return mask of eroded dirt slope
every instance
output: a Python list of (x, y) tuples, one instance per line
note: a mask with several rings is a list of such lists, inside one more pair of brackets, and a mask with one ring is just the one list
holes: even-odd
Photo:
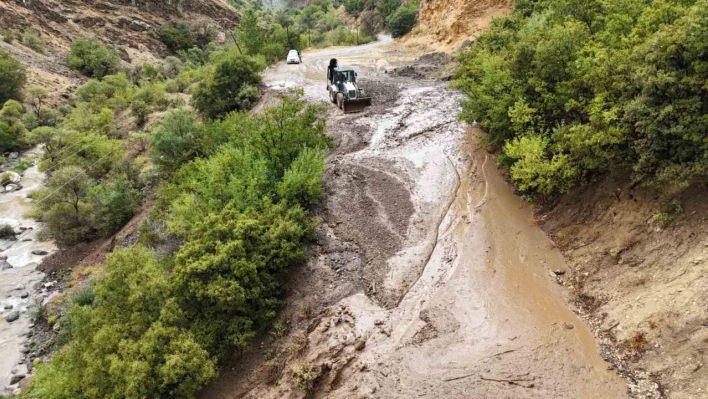
[(708, 339), (708, 324), (705, 310), (708, 305), (708, 248), (707, 223), (708, 205), (704, 188), (698, 187), (680, 194), (631, 187), (630, 183), (609, 178), (568, 195), (550, 212), (546, 214), (544, 227), (554, 238), (569, 260), (573, 273), (562, 280), (574, 291), (577, 303), (588, 312), (604, 342), (604, 353), (615, 362), (623, 373), (647, 386), (657, 383), (661, 386), (655, 397), (663, 392), (668, 398), (699, 398), (708, 396), (708, 374), (705, 344)]
[(457, 120), (459, 94), (440, 81), (394, 77), (385, 71), (416, 57), (397, 47), (382, 45), (378, 44), (305, 53), (302, 65), (279, 65), (266, 72), (265, 81), (275, 90), (302, 88), (308, 101), (326, 102), (324, 67), (332, 56), (358, 69), (360, 79), (374, 98), (374, 106), (362, 114), (342, 115), (332, 104), (328, 110), (328, 131), (336, 141), (325, 180), (326, 196), (321, 211), (316, 244), (311, 247), (311, 262), (294, 273), (288, 305), (269, 336), (260, 337), (253, 350), (236, 358), (216, 383), (203, 392), (202, 398), (292, 398), (307, 397), (348, 398), (625, 398), (626, 385), (600, 356), (589, 328), (569, 308), (560, 287), (549, 278), (549, 271), (567, 270), (560, 252), (537, 226), (530, 208), (514, 195), (487, 154), (476, 147), (479, 131), (471, 130)]
[(493, 19), (503, 17), (511, 13), (514, 4), (514, 0), (420, 0), (419, 26), (402, 41), (406, 44), (431, 50), (455, 51), (459, 49), (461, 45), (472, 40), (490, 26)]

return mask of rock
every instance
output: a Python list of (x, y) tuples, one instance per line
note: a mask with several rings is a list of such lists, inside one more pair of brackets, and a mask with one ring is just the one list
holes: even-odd
[(5, 270), (11, 269), (12, 267), (9, 263), (3, 260), (0, 260), (0, 271)]
[(7, 316), (6, 314), (5, 319), (8, 323), (16, 321), (19, 317), (20, 315), (18, 311), (12, 311), (14, 312), (10, 312)]
[(30, 238), (26, 238), (21, 240), (23, 242), (28, 242), (33, 240)]
[(21, 180), (21, 176), (17, 173), (11, 171), (7, 171), (2, 173), (3, 179), (0, 183), (4, 186), (5, 186), (9, 184), (18, 184)]
[(26, 348), (22, 348), (20, 352), (21, 353), (25, 355), (29, 354), (30, 353), (30, 349), (25, 347)]
[(12, 375), (14, 375), (18, 373), (18, 370), (16, 369), (12, 369), (11, 372)]
[(43, 256), (48, 254), (48, 252), (43, 250), (34, 250), (30, 252), (34, 255), (36, 255)]
[(2, 261), (6, 261), (8, 259), (8, 255), (4, 254), (0, 254), (0, 260)]
[(9, 304), (5, 304), (7, 305), (4, 305), (4, 309), (6, 310), (10, 310), (13, 309), (13, 305)]
[(13, 385), (18, 383), (26, 377), (26, 375), (24, 374), (18, 374), (13, 376), (12, 376), (10, 380), (10, 385)]
[(7, 184), (5, 187), (5, 192), (10, 193), (8, 192), (18, 191), (22, 189), (23, 188), (22, 185), (18, 184), (10, 183), (12, 184)]
[(17, 152), (11, 152), (10, 154), (9, 152), (8, 160), (13, 160), (18, 158), (19, 157), (19, 153)]
[(574, 325), (570, 323), (566, 322), (564, 322), (563, 325), (564, 328), (570, 330), (574, 329)]
[(364, 349), (366, 344), (365, 340), (361, 339), (362, 340), (357, 341), (354, 346), (355, 350), (360, 351)]
[(552, 272), (556, 275), (561, 276), (559, 275), (563, 275), (567, 272), (564, 270), (555, 270)]
[(46, 282), (48, 283), (44, 283), (43, 286), (46, 289), (50, 289), (54, 287), (56, 283), (57, 282)]
[(23, 299), (27, 298), (29, 295), (29, 293), (28, 292), (25, 292), (21, 293), (20, 297)]
[(25, 288), (25, 286), (21, 284), (17, 285), (14, 289), (14, 290), (19, 291), (24, 290)]

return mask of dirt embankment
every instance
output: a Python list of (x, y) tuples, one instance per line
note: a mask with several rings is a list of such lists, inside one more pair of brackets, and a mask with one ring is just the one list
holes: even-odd
[(34, 0), (30, 1), (0, 1), (0, 28), (18, 35), (36, 32), (45, 47), (44, 51), (35, 51), (17, 39), (9, 43), (0, 40), (0, 47), (25, 64), (28, 71), (28, 83), (42, 86), (52, 94), (55, 101), (63, 97), (68, 97), (83, 80), (67, 67), (66, 59), (72, 40), (82, 37), (96, 37), (118, 52), (122, 60), (127, 63), (138, 64), (155, 61), (167, 55), (167, 50), (158, 38), (159, 29), (167, 23), (179, 20), (185, 20), (193, 23), (202, 21), (217, 26), (223, 30), (231, 29), (239, 20), (239, 13), (224, 0), (185, 0), (179, 8), (176, 2), (153, 2), (137, 1), (137, 7), (133, 7), (130, 1), (125, 1)]
[(704, 367), (707, 359), (705, 344), (708, 339), (708, 320), (706, 316), (708, 279), (708, 218), (708, 204), (704, 188), (696, 188), (680, 194), (632, 188), (629, 183), (609, 178), (568, 195), (544, 217), (543, 227), (554, 239), (565, 255), (571, 267), (571, 274), (560, 279), (574, 292), (577, 303), (587, 311), (595, 326), (596, 335), (602, 337), (605, 355), (617, 365), (619, 371), (633, 379), (656, 382), (668, 398), (695, 398), (708, 396), (708, 369)]
[(489, 27), (493, 19), (506, 16), (513, 10), (514, 0), (420, 0), (419, 24), (412, 33), (405, 37), (402, 42), (407, 45), (424, 49), (428, 51), (454, 51), (465, 45)]

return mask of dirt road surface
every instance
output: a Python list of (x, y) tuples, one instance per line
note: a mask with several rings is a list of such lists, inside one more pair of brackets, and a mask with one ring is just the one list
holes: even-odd
[[(325, 183), (326, 195), (311, 263), (296, 272), (282, 324), (287, 332), (274, 338), (262, 337), (253, 351), (242, 356), (201, 396), (205, 398), (294, 398), (299, 397), (370, 398), (626, 398), (626, 385), (599, 355), (592, 333), (572, 310), (550, 275), (567, 270), (561, 255), (533, 220), (531, 209), (511, 191), (490, 157), (477, 146), (480, 133), (457, 120), (459, 94), (442, 82), (389, 77), (386, 69), (412, 60), (416, 57), (385, 39), (376, 44), (303, 53), (303, 65), (279, 65), (267, 71), (264, 80), (271, 89), (301, 88), (310, 102), (326, 102), (325, 71), (330, 58), (339, 58), (339, 66), (355, 66), (360, 80), (374, 98), (374, 105), (364, 113), (344, 115), (330, 103), (328, 129), (337, 145), (329, 159)], [(303, 370), (309, 371), (311, 384), (302, 383)]]

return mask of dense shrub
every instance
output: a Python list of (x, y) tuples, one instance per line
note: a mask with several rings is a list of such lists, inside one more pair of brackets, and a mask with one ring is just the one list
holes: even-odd
[(401, 4), (400, 0), (382, 0), (378, 5), (376, 9), (379, 15), (385, 20), (399, 8)]
[(172, 398), (191, 398), (198, 389), (215, 376), (215, 363), (189, 332), (180, 327), (184, 319), (181, 312), (171, 299), (171, 284), (163, 264), (157, 261), (149, 250), (139, 247), (108, 254), (105, 275), (95, 283), (93, 304), (85, 307), (77, 303), (71, 307), (67, 316), (72, 332), (67, 344), (55, 354), (50, 364), (39, 364), (30, 390), (23, 392), (23, 397), (45, 399), (110, 397), (121, 398), (157, 397)]
[(496, 21), (461, 58), (456, 84), (470, 97), (463, 105), (462, 117), (469, 122), (477, 120), (488, 133), (491, 145), (502, 150), (501, 162), (510, 169), (511, 177), (522, 189), (546, 193), (566, 191), (590, 175), (616, 171), (646, 184), (674, 184), (682, 186), (708, 178), (708, 148), (705, 144), (708, 134), (708, 103), (704, 84), (708, 79), (708, 4), (707, 0), (640, 2), (625, 0), (611, 2), (570, 0), (561, 2), (545, 1), (517, 1), (516, 11), (510, 17)]
[(28, 132), (22, 120), (22, 105), (18, 102), (14, 100), (8, 100), (0, 110), (0, 153), (3, 152), (21, 149), (27, 145), (26, 136)]
[(7, 240), (14, 240), (16, 235), (16, 233), (13, 227), (9, 225), (5, 224), (1, 224), (3, 225), (0, 225), (0, 239)]
[(39, 53), (43, 53), (46, 47), (46, 43), (44, 41), (36, 31), (28, 31), (22, 35), (22, 40), (23, 44), (35, 51)]
[(199, 152), (198, 145), (200, 130), (196, 120), (192, 112), (184, 109), (170, 111), (152, 131), (151, 148), (151, 154), (153, 162), (167, 172), (173, 171), (182, 164), (196, 156)]
[(72, 43), (71, 50), (68, 61), (70, 67), (88, 76), (100, 79), (105, 76), (116, 72), (118, 68), (120, 60), (117, 53), (107, 47), (102, 43), (96, 39), (84, 38), (78, 38)]
[(45, 188), (36, 191), (32, 194), (37, 204), (33, 215), (43, 222), (42, 226), (43, 234), (54, 238), (59, 246), (70, 246), (86, 240), (92, 237), (94, 232), (92, 216), (94, 207), (86, 201), (86, 195), (93, 184), (92, 179), (84, 173), (82, 169), (76, 166), (67, 166), (55, 171), (48, 180)]
[(196, 45), (196, 41), (192, 36), (190, 31), (191, 29), (189, 24), (185, 21), (179, 21), (175, 23), (164, 27), (160, 30), (160, 39), (165, 46), (173, 53), (183, 50), (188, 50)]
[(400, 37), (409, 32), (414, 26), (417, 21), (419, 9), (418, 1), (414, 0), (409, 0), (408, 2), (399, 7), (393, 12), (390, 15), (387, 19), (388, 27), (393, 37), (396, 38)]
[(366, 2), (365, 0), (346, 0), (344, 3), (345, 9), (347, 13), (353, 15), (357, 15), (363, 11), (365, 6)]
[(4, 51), (0, 48), (0, 104), (3, 104), (10, 99), (19, 100), (21, 96), (21, 91), (26, 79), (25, 70), (21, 63)]
[(196, 87), (193, 97), (193, 106), (209, 119), (222, 117), (231, 111), (238, 111), (251, 108), (257, 100), (259, 93), (257, 85), (260, 81), (259, 72), (264, 66), (252, 58), (233, 53), (226, 53), (216, 64), (212, 73)]
[[(96, 280), (92, 295), (88, 299), (73, 302), (61, 323), (61, 347), (48, 363), (38, 365), (30, 387), (20, 394), (25, 398), (193, 398), (196, 392), (216, 375), (216, 364), (234, 350), (245, 348), (253, 334), (273, 319), (284, 294), (286, 278), (290, 269), (305, 260), (303, 242), (311, 237), (313, 225), (301, 204), (311, 204), (319, 194), (324, 161), (321, 151), (328, 147), (320, 106), (308, 106), (300, 99), (284, 98), (281, 105), (258, 116), (236, 113), (202, 128), (209, 136), (190, 143), (211, 155), (184, 164), (157, 195), (158, 207), (140, 230), (141, 237), (152, 234), (153, 242), (159, 242), (159, 224), (172, 221), (189, 221), (172, 230), (182, 243), (174, 257), (156, 257), (152, 251), (139, 246), (117, 251), (107, 257), (106, 274)], [(80, 177), (59, 191), (61, 195), (42, 207), (64, 206), (72, 208), (76, 197), (70, 195), (74, 188), (92, 198), (88, 177)], [(50, 187), (55, 188), (60, 176), (77, 172), (56, 171), (50, 179)], [(126, 191), (105, 187), (99, 197), (105, 200), (108, 191)], [(62, 215), (77, 215), (72, 209), (65, 209)], [(100, 200), (92, 206), (113, 202)], [(79, 207), (91, 205), (78, 200)]]
[(103, 236), (108, 236), (115, 232), (133, 216), (140, 201), (140, 197), (139, 193), (132, 185), (125, 175), (119, 175), (90, 189), (87, 194), (88, 200), (92, 203), (95, 214), (94, 224)]

